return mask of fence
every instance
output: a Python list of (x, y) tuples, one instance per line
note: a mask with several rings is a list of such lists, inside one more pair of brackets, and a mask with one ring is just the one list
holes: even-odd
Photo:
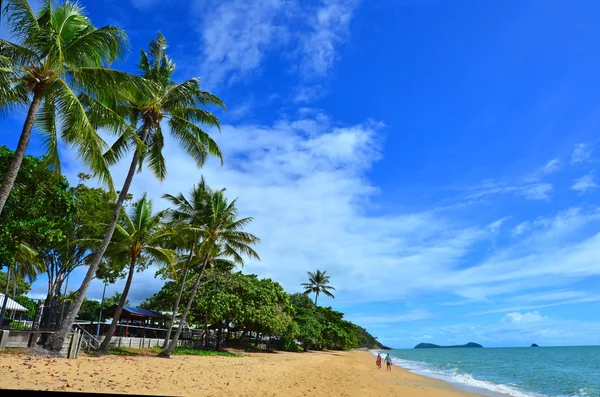
[(20, 296), (12, 299), (25, 309), (6, 310), (3, 321), (0, 325), (1, 329), (27, 330), (44, 331), (51, 331), (59, 329), (62, 321), (69, 311), (70, 306), (70, 302), (52, 302), (48, 305), (44, 305), (45, 301), (40, 299), (33, 299), (26, 297)]

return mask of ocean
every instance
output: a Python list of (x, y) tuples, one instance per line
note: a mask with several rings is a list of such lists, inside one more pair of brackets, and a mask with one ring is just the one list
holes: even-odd
[(396, 364), (418, 374), (443, 380), (452, 384), (458, 388), (491, 397), (509, 396), (518, 397), (600, 397), (600, 345), (580, 347), (497, 348), (400, 349), (389, 352)]

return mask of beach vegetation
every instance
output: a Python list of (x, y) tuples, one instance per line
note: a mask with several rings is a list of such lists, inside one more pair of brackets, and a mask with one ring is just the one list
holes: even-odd
[(8, 167), (3, 169), (4, 173), (0, 190), (0, 214), (2, 213), (19, 173), (34, 127), (43, 140), (46, 154), (44, 161), (56, 171), (60, 172), (59, 141), (66, 143), (76, 150), (80, 158), (100, 180), (112, 186), (108, 165), (102, 154), (107, 145), (98, 134), (85, 109), (85, 102), (87, 97), (113, 97), (124, 93), (135, 84), (130, 74), (106, 66), (124, 57), (128, 51), (128, 38), (124, 31), (111, 25), (96, 28), (86, 14), (84, 8), (74, 1), (44, 1), (37, 5), (37, 13), (27, 0), (5, 0), (2, 4), (2, 14), (10, 35), (10, 40), (0, 39), (0, 109), (4, 112), (27, 108), (27, 113), (15, 152)]
[(308, 283), (302, 283), (302, 287), (305, 289), (304, 294), (308, 295), (314, 293), (315, 298), (314, 302), (316, 306), (318, 303), (318, 298), (321, 293), (332, 298), (335, 298), (331, 291), (335, 291), (334, 287), (330, 285), (330, 276), (326, 275), (326, 271), (321, 271), (317, 269), (315, 272), (307, 272), (309, 279)]
[(121, 313), (126, 301), (133, 279), (134, 273), (151, 264), (163, 264), (174, 271), (176, 253), (165, 246), (173, 236), (173, 232), (167, 223), (163, 222), (165, 212), (152, 213), (153, 205), (145, 193), (140, 200), (133, 204), (129, 212), (122, 212), (121, 220), (118, 224), (105, 254), (114, 265), (127, 267), (127, 278), (107, 334), (100, 347), (100, 352), (106, 352), (111, 339), (120, 319)]
[(207, 106), (225, 107), (221, 99), (200, 88), (200, 78), (192, 78), (178, 84), (171, 79), (176, 66), (166, 53), (167, 45), (166, 39), (159, 33), (156, 39), (150, 42), (148, 52), (141, 50), (139, 67), (144, 84), (128, 98), (123, 99), (112, 97), (108, 104), (101, 98), (88, 98), (86, 105), (93, 123), (121, 135), (103, 157), (110, 166), (115, 164), (132, 152), (130, 167), (116, 201), (111, 219), (101, 241), (95, 250), (80, 288), (80, 292), (71, 307), (60, 330), (49, 339), (46, 348), (55, 351), (59, 351), (75, 319), (87, 290), (99, 266), (110, 243), (120, 217), (122, 205), (126, 199), (135, 174), (146, 165), (159, 180), (164, 180), (167, 172), (165, 160), (162, 152), (164, 147), (163, 123), (167, 123), (170, 134), (195, 161), (198, 167), (202, 166), (211, 155), (223, 160), (221, 150), (208, 133), (199, 126), (206, 125), (220, 129), (220, 122), (214, 114), (203, 108)]
[[(381, 346), (366, 330), (346, 320), (342, 312), (318, 305), (321, 294), (333, 298), (334, 288), (326, 271), (308, 272), (308, 282), (302, 284), (304, 293), (289, 294), (277, 281), (240, 272), (246, 261), (259, 261), (259, 238), (247, 230), (254, 219), (238, 214), (237, 199), (228, 198), (225, 189), (212, 189), (202, 177), (187, 194), (174, 192), (163, 196), (169, 208), (155, 213), (146, 193), (135, 200), (129, 192), (136, 174), (146, 168), (161, 182), (168, 175), (163, 150), (167, 132), (201, 168), (211, 155), (223, 164), (223, 153), (210, 134), (220, 130), (220, 121), (211, 109), (226, 109), (222, 100), (201, 87), (199, 77), (174, 82), (175, 62), (167, 55), (167, 40), (160, 32), (139, 55), (137, 76), (110, 67), (115, 61), (123, 60), (129, 49), (126, 32), (112, 26), (95, 28), (82, 6), (73, 1), (42, 1), (33, 8), (27, 0), (0, 0), (1, 15), (13, 41), (0, 39), (0, 115), (15, 110), (27, 110), (16, 151), (0, 146), (0, 264), (10, 271), (0, 274), (0, 287), (28, 309), (27, 317), (34, 317), (37, 303), (25, 296), (39, 273), (47, 274), (47, 293), (43, 306), (67, 305), (66, 316), (60, 315), (60, 329), (47, 340), (45, 348), (58, 353), (76, 318), (94, 322), (103, 307), (118, 306), (99, 351), (114, 354), (200, 355), (239, 356), (222, 352), (227, 346), (267, 351), (278, 349), (297, 352), (312, 350)], [(154, 264), (160, 265), (156, 275), (166, 280), (161, 290), (142, 303), (141, 307), (173, 313), (164, 346), (145, 349), (108, 348), (135, 279), (134, 274)], [(92, 172), (78, 174), (79, 180), (73, 187), (61, 173), (59, 149), (62, 143), (75, 149), (79, 160)], [(98, 279), (111, 284), (124, 277), (124, 290), (100, 302), (85, 298), (92, 279)], [(202, 330), (202, 349), (189, 349), (176, 346), (184, 329)], [(129, 166), (121, 189), (115, 192), (109, 168), (128, 158)], [(24, 155), (33, 132), (40, 134), (44, 147), (41, 157)], [(87, 272), (79, 285), (68, 284), (70, 275), (87, 267)], [(100, 129), (116, 138), (110, 146), (97, 134)], [(92, 178), (98, 178), (102, 187), (86, 186)]]

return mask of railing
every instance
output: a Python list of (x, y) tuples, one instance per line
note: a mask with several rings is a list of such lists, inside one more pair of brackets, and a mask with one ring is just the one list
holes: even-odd
[(101, 341), (78, 324), (73, 324), (73, 331), (79, 331), (82, 335), (82, 341), (84, 345), (84, 347), (89, 351), (92, 347), (93, 349), (97, 349), (101, 346)]

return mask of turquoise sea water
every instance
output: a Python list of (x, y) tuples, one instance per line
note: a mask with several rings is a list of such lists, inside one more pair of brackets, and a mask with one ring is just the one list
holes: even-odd
[(600, 346), (580, 347), (499, 348), (467, 349), (417, 349), (395, 350), (390, 352), (396, 364), (416, 373), (450, 382), (456, 386), (482, 395), (493, 396), (536, 397), (600, 397)]

